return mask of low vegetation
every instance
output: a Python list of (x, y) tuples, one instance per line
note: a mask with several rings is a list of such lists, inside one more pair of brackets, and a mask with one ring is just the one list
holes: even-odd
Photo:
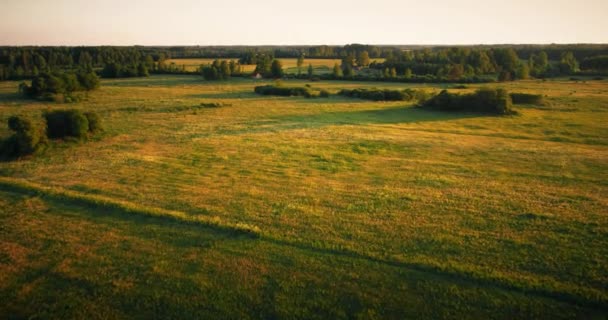
[(42, 150), (47, 144), (47, 139), (44, 122), (35, 121), (27, 117), (21, 116), (11, 116), (8, 120), (8, 127), (14, 133), (9, 137), (0, 143), (0, 157), (4, 159), (10, 159), (36, 153)]
[(112, 62), (107, 64), (106, 65), (101, 72), (102, 78), (120, 78), (141, 77), (145, 77), (149, 76), (149, 72), (148, 67), (145, 63), (141, 62), (136, 64), (120, 64), (116, 62)]
[(546, 104), (546, 102), (543, 95), (541, 94), (518, 93), (511, 93), (510, 95), (513, 103), (516, 104), (524, 104), (541, 105), (541, 106)]
[(241, 67), (239, 63), (232, 60), (228, 61), (224, 60), (214, 60), (213, 63), (206, 65), (200, 67), (200, 72), (205, 80), (226, 80), (233, 76), (242, 76), (242, 71)]
[[(450, 93), (473, 94), (480, 88), (506, 87), (510, 93), (541, 94), (553, 107), (539, 108), (514, 104), (518, 117), (498, 117), (486, 112), (466, 113), (417, 108), (415, 101), (381, 102), (341, 97), (326, 99), (280, 98), (253, 94), (254, 87), (275, 82), (233, 77), (220, 83), (202, 80), (200, 75), (152, 75), (146, 78), (119, 80), (103, 78), (101, 88), (90, 93), (86, 101), (73, 104), (74, 109), (97, 112), (104, 122), (104, 139), (89, 139), (85, 144), (71, 136), (48, 142), (47, 151), (0, 164), (0, 308), (0, 315), (16, 318), (44, 318), (291, 319), (503, 319), (604, 319), (608, 313), (608, 222), (605, 215), (607, 186), (601, 173), (608, 172), (607, 81), (517, 81), (506, 84), (468, 84), (460, 90), (451, 85), (288, 80), (282, 85), (334, 92), (377, 86), (378, 90), (411, 90), (436, 93), (447, 87)], [(65, 108), (16, 95), (18, 82), (0, 82), (0, 119), (5, 123), (12, 115), (29, 116), (33, 127), (43, 128), (44, 114)], [(6, 139), (17, 132), (0, 126), (0, 137)]]
[(86, 112), (84, 113), (79, 110), (71, 109), (67, 110), (54, 110), (45, 112), (42, 119), (35, 120), (22, 116), (11, 116), (8, 120), (8, 128), (15, 133), (1, 142), (0, 157), (7, 160), (37, 153), (46, 147), (49, 139), (62, 139), (71, 138), (79, 140), (85, 140), (91, 135), (99, 132), (103, 130), (100, 117), (95, 112)]
[(309, 86), (299, 87), (293, 87), (285, 86), (281, 84), (271, 85), (257, 86), (254, 88), (254, 92), (261, 95), (288, 96), (300, 96), (308, 98), (329, 97), (330, 95), (329, 91), (322, 89), (316, 89)]
[(67, 110), (55, 110), (45, 113), (44, 116), (47, 126), (47, 134), (50, 139), (61, 139), (70, 137), (82, 140), (86, 139), (89, 134), (99, 132), (101, 129), (101, 124), (99, 116), (92, 112), (88, 112), (84, 113), (79, 110), (71, 109)]
[(19, 88), (20, 92), (27, 97), (35, 98), (40, 100), (62, 102), (73, 102), (74, 98), (73, 93), (79, 91), (89, 91), (98, 88), (100, 84), (99, 77), (92, 71), (86, 71), (82, 70), (77, 72), (66, 72), (44, 73), (34, 77), (30, 86), (23, 82)]
[(384, 89), (370, 88), (372, 89), (362, 88), (355, 89), (344, 89), (340, 90), (338, 94), (344, 96), (362, 99), (366, 100), (379, 101), (400, 101), (423, 100), (427, 97), (427, 93), (423, 91), (419, 90), (407, 89), (402, 90)]
[(512, 108), (512, 101), (511, 97), (507, 91), (503, 89), (482, 88), (471, 94), (463, 94), (451, 93), (446, 90), (442, 90), (439, 94), (429, 99), (421, 104), (422, 108), (434, 110), (445, 111), (472, 112), (484, 113), (502, 115), (512, 114), (516, 112)]

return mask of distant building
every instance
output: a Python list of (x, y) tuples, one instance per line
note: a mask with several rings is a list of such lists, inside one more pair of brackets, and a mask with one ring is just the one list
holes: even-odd
[(256, 74), (255, 72), (252, 76), (253, 79), (262, 79), (262, 75), (261, 74), (256, 72)]

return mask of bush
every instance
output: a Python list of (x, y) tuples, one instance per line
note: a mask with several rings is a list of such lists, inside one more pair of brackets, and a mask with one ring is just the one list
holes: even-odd
[(100, 117), (95, 113), (93, 112), (87, 112), (83, 114), (86, 118), (88, 122), (88, 132), (93, 133), (95, 133), (103, 131), (103, 127), (102, 126)]
[(352, 90), (346, 89), (341, 90), (338, 94), (340, 95), (362, 99), (376, 101), (409, 101), (420, 98), (421, 92), (415, 90), (409, 89), (402, 90), (376, 89), (375, 88), (369, 89), (353, 89)]
[(43, 124), (34, 122), (27, 118), (20, 116), (13, 116), (8, 119), (8, 126), (15, 133), (10, 137), (1, 143), (0, 152), (4, 158), (10, 158), (17, 157), (35, 153), (42, 149), (46, 145), (47, 141), (45, 134), (45, 128)]
[(525, 104), (544, 105), (545, 103), (544, 97), (542, 95), (538, 94), (515, 93), (511, 93), (510, 95), (514, 104)]
[(99, 87), (99, 79), (94, 72), (79, 71), (78, 73), (43, 73), (33, 78), (30, 86), (24, 83), (19, 86), (19, 92), (28, 97), (40, 99), (46, 101), (65, 102), (67, 96), (72, 100), (71, 93), (77, 91), (87, 91), (95, 89)]
[(258, 86), (254, 88), (254, 92), (258, 94), (264, 95), (287, 96), (302, 96), (307, 98), (324, 97), (329, 97), (329, 92), (325, 90), (320, 90), (314, 89), (310, 87), (286, 87), (278, 84), (276, 85), (272, 85)]
[(502, 115), (509, 114), (513, 114), (511, 97), (505, 89), (497, 89), (483, 88), (471, 94), (465, 94), (463, 95), (450, 93), (446, 90), (441, 91), (439, 94), (422, 104), (421, 107), (431, 109), (446, 111), (455, 111), (476, 112)]
[[(51, 111), (44, 114), (47, 124), (47, 133), (49, 138), (54, 139), (59, 139), (69, 137), (73, 137), (79, 139), (85, 139), (89, 130), (89, 122), (86, 116), (81, 111), (72, 109), (73, 110), (61, 110)], [(99, 123), (94, 124), (98, 125)]]

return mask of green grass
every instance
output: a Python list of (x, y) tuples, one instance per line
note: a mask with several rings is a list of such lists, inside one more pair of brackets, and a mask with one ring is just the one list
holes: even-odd
[[(515, 105), (518, 116), (498, 117), (423, 111), (403, 102), (371, 102), (341, 97), (314, 99), (257, 96), (252, 87), (269, 82), (244, 79), (208, 83), (195, 76), (155, 76), (141, 79), (107, 80), (83, 102), (68, 106), (100, 113), (106, 130), (101, 137), (83, 144), (55, 143), (42, 155), (0, 165), (0, 296), (10, 297), (0, 304), (0, 313), (17, 317), (104, 318), (130, 317), (193, 318), (600, 318), (608, 315), (608, 220), (606, 216), (608, 185), (608, 82), (526, 81), (502, 84), (513, 92), (546, 94), (547, 106)], [(14, 95), (18, 82), (1, 82), (0, 87), (0, 122), (15, 114), (35, 115), (62, 105), (24, 100)], [(354, 87), (417, 88), (435, 92), (446, 86), (385, 83), (313, 82), (311, 86), (332, 91)], [(221, 103), (221, 108), (201, 108), (201, 103)], [(304, 86), (305, 81), (287, 81), (287, 85)], [(0, 137), (10, 134), (3, 124)], [(481, 87), (469, 85), (462, 93)]]

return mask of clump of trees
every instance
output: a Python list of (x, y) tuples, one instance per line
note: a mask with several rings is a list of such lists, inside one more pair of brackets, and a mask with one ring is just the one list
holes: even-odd
[(106, 64), (101, 73), (102, 78), (118, 78), (141, 77), (145, 77), (149, 76), (149, 66), (142, 62), (135, 64), (127, 64), (125, 65), (114, 62)]
[(50, 101), (63, 101), (70, 102), (76, 98), (70, 94), (79, 91), (89, 91), (98, 88), (100, 84), (99, 78), (92, 70), (88, 71), (81, 70), (75, 73), (67, 72), (43, 73), (34, 77), (30, 85), (22, 83), (19, 88), (21, 93), (28, 97)]
[(34, 121), (24, 116), (11, 116), (8, 120), (8, 127), (13, 133), (11, 136), (0, 143), (0, 157), (7, 159), (15, 158), (21, 156), (37, 153), (45, 148), (48, 142), (45, 130), (46, 129), (44, 123)]
[[(277, 59), (271, 54), (258, 53), (249, 60), (240, 60), (241, 63), (249, 61), (250, 62), (255, 62), (249, 64), (255, 64), (256, 66), (254, 73), (258, 73), (266, 77), (277, 79), (283, 77), (284, 73), (281, 61)], [(301, 57), (297, 61), (298, 69), (299, 71), (304, 62), (303, 57)]]
[(400, 90), (381, 89), (373, 88), (369, 89), (365, 88), (358, 88), (356, 89), (342, 89), (338, 94), (343, 96), (356, 98), (375, 101), (410, 101), (415, 99), (420, 100), (424, 99), (426, 97), (426, 93), (423, 91), (410, 89)]
[(11, 136), (0, 143), (0, 157), (4, 159), (11, 159), (37, 153), (45, 148), (48, 144), (49, 139), (63, 139), (70, 138), (79, 140), (83, 140), (94, 134), (103, 130), (100, 117), (95, 112), (84, 112), (73, 109), (68, 110), (55, 110), (44, 113), (42, 119), (38, 120), (33, 120), (27, 117), (21, 116), (11, 116), (8, 120), (9, 129), (15, 133)]
[(484, 88), (469, 94), (459, 94), (451, 93), (446, 90), (441, 91), (440, 93), (421, 104), (422, 108), (434, 110), (447, 111), (474, 112), (501, 115), (513, 114), (511, 95), (505, 89), (498, 89)]
[(539, 94), (517, 93), (511, 93), (510, 95), (513, 103), (516, 104), (526, 104), (541, 105), (545, 105), (546, 103), (544, 98), (543, 95)]
[(596, 56), (587, 58), (582, 61), (580, 65), (581, 70), (589, 71), (604, 72), (608, 72), (608, 55), (599, 55), (601, 56)]
[(214, 60), (213, 63), (203, 66), (201, 66), (200, 71), (205, 80), (226, 80), (233, 76), (238, 76), (242, 74), (242, 70), (241, 65), (237, 62), (233, 60), (228, 61), (224, 60)]
[(280, 84), (272, 85), (257, 86), (254, 88), (254, 92), (261, 95), (288, 96), (302, 96), (307, 98), (328, 97), (330, 95), (328, 91), (323, 89), (316, 89), (309, 86), (301, 87), (290, 87), (284, 86)]
[(86, 139), (89, 134), (98, 132), (102, 130), (101, 123), (99, 116), (92, 112), (83, 113), (82, 111), (74, 109), (67, 110), (56, 110), (44, 113), (44, 117), (47, 125), (47, 136), (51, 139), (61, 139), (70, 137), (80, 140)]

